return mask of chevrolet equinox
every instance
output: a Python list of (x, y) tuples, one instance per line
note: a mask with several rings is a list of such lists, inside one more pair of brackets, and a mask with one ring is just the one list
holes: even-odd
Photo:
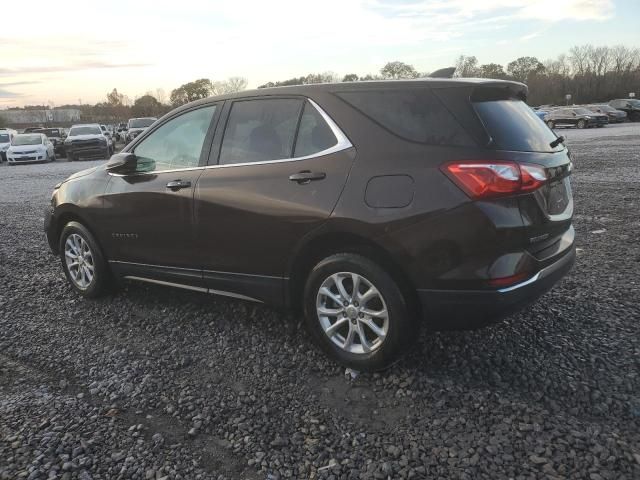
[(182, 106), (161, 118), (103, 165), (77, 173), (55, 187), (44, 221), (49, 246), (59, 257), (72, 288), (85, 297), (99, 296), (113, 280), (127, 279), (234, 297), (303, 312), (311, 335), (333, 359), (358, 370), (376, 370), (389, 365), (406, 349), (421, 325), (430, 330), (467, 329), (485, 325), (521, 308), (547, 291), (570, 269), (575, 257), (570, 154), (561, 141), (525, 103), (527, 88), (524, 84), (498, 80), (428, 79), (423, 80), (339, 83), (262, 89), (204, 99)]

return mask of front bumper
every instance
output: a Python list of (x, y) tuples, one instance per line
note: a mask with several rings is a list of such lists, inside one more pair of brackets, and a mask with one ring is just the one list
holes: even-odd
[(468, 330), (482, 327), (495, 322), (531, 303), (548, 291), (570, 270), (575, 260), (575, 246), (571, 245), (557, 260), (540, 270), (527, 280), (515, 285), (495, 290), (418, 290), (417, 293), (427, 325), (430, 330)]
[(7, 157), (8, 164), (22, 164), (37, 163), (41, 163), (46, 161), (46, 157), (43, 155), (31, 155), (20, 158), (21, 157)]
[(73, 156), (79, 158), (105, 158), (108, 154), (108, 148), (110, 148), (106, 145), (101, 145), (82, 147), (65, 147), (67, 157)]
[(53, 214), (51, 205), (44, 208), (44, 230), (47, 240), (47, 242), (52, 253), (56, 254), (58, 253), (57, 236), (55, 231), (55, 223), (53, 220)]

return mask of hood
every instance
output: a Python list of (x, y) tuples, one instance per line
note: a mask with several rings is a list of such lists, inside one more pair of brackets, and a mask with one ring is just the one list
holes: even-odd
[(69, 136), (68, 135), (67, 140), (71, 141), (80, 140), (80, 141), (85, 140), (90, 140), (102, 138), (107, 138), (103, 136), (105, 135), (99, 134), (84, 134), (86, 135)]
[(11, 146), (9, 150), (13, 153), (20, 153), (41, 150), (45, 150), (45, 149), (44, 145), (40, 144), (36, 144), (38, 145), (27, 145), (15, 146)]
[(73, 174), (63, 181), (62, 183), (89, 175), (101, 168), (104, 169), (104, 165), (101, 165), (94, 167), (77, 172)]

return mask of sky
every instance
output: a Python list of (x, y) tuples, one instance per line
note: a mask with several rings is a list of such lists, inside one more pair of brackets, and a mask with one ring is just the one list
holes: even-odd
[(412, 64), (421, 73), (453, 65), (458, 55), (475, 55), (481, 64), (494, 62), (505, 65), (519, 56), (536, 56), (540, 61), (567, 52), (571, 46), (584, 44), (640, 46), (640, 0), (314, 0), (178, 0), (106, 0), (67, 0), (60, 2), (33, 0), (11, 3), (9, 18), (3, 13), (0, 31), (0, 108), (30, 104), (96, 103), (105, 99), (106, 93), (116, 88), (131, 99), (162, 89), (167, 99), (172, 88), (202, 77), (218, 81), (235, 75), (247, 78), (249, 87), (315, 72), (374, 74), (387, 62), (397, 60)]

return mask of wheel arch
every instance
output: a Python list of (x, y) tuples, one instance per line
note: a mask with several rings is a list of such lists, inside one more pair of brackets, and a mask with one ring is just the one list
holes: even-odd
[(393, 258), (391, 254), (384, 248), (370, 239), (354, 233), (342, 231), (324, 232), (307, 241), (295, 254), (288, 270), (288, 278), (285, 289), (285, 304), (291, 307), (296, 312), (302, 311), (303, 293), (307, 278), (314, 266), (323, 259), (331, 255), (339, 253), (351, 253), (363, 256), (375, 262), (392, 276), (401, 289), (409, 306), (419, 313), (420, 305), (415, 288), (409, 276)]
[[(56, 218), (54, 234), (56, 248), (59, 250), (60, 237), (65, 226), (70, 222), (75, 221), (83, 225), (91, 234), (100, 248), (104, 256), (104, 250), (103, 246), (91, 225), (80, 213), (73, 209), (69, 209), (64, 211)], [(59, 254), (59, 251), (54, 252)]]

